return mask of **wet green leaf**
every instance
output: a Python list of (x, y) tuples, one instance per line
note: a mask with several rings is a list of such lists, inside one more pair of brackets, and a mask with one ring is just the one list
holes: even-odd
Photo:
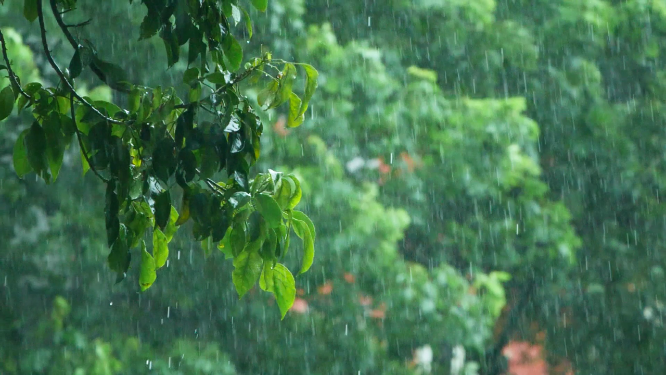
[(173, 237), (177, 231), (178, 227), (177, 229), (176, 223), (179, 217), (179, 215), (176, 209), (172, 205), (171, 209), (168, 223), (164, 231), (167, 241), (167, 243), (171, 242), (171, 241)]
[(304, 250), (301, 269), (298, 274), (302, 274), (310, 268), (313, 262), (315, 253), (314, 244), (316, 234), (315, 232), (315, 228), (311, 220), (303, 213), (299, 211), (293, 211), (292, 215), (293, 215), (292, 225), (297, 236), (303, 240)]
[(224, 40), (223, 46), (225, 55), (230, 63), (230, 70), (237, 71), (240, 67), (242, 62), (243, 56), (243, 51), (241, 46), (237, 40), (230, 34), (227, 34)]
[(12, 88), (9, 85), (0, 91), (0, 121), (1, 121), (8, 117), (11, 113), (13, 109), (15, 98)]
[(155, 208), (155, 222), (156, 226), (163, 230), (164, 230), (169, 221), (170, 217), (171, 209), (171, 199), (169, 191), (165, 190), (155, 197), (154, 210)]
[(141, 251), (142, 255), (141, 262), (139, 280), (139, 284), (142, 292), (151, 287), (156, 279), (156, 264), (155, 260), (151, 254), (147, 252), (146, 246), (144, 240), (141, 243)]
[(48, 172), (48, 162), (46, 152), (47, 145), (46, 136), (42, 128), (37, 121), (33, 122), (33, 123), (25, 137), (25, 142), (29, 164), (36, 173), (42, 177), (48, 182), (50, 179)]
[(251, 0), (253, 6), (258, 10), (262, 12), (265, 12), (267, 8), (268, 0)]
[[(108, 267), (117, 274), (116, 282), (120, 282), (126, 277), (126, 273), (129, 268), (131, 259), (131, 254), (124, 238), (126, 231), (123, 225), (121, 232), (122, 232), (122, 240), (118, 241), (115, 241), (107, 258)], [(143, 248), (145, 248), (145, 244), (143, 244)]]
[(270, 228), (274, 228), (278, 227), (281, 223), (282, 219), (282, 211), (280, 207), (276, 201), (270, 196), (266, 194), (260, 193), (254, 196), (254, 204), (256, 208), (261, 214), (267, 223)]
[(296, 294), (295, 281), (293, 276), (287, 267), (279, 263), (278, 263), (273, 267), (270, 262), (265, 262), (260, 278), (260, 287), (264, 290), (274, 294), (281, 313), (282, 320), (294, 303)]
[(22, 178), (28, 173), (32, 171), (32, 169), (28, 160), (28, 156), (25, 144), (25, 136), (30, 131), (26, 128), (19, 136), (14, 146), (13, 151), (13, 164), (15, 171), (18, 176)]
[(156, 268), (158, 269), (164, 266), (168, 258), (169, 251), (168, 246), (168, 241), (167, 237), (159, 228), (155, 228), (153, 232), (153, 251), (155, 263)]
[(243, 251), (233, 260), (234, 270), (232, 274), (232, 279), (240, 298), (242, 298), (254, 285), (260, 277), (262, 270), (263, 261), (260, 255), (256, 252)]

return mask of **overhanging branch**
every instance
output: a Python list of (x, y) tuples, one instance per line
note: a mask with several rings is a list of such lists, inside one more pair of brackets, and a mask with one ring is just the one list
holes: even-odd
[[(63, 13), (59, 12), (57, 8), (56, 0), (50, 0), (50, 6), (57, 23), (70, 44), (75, 50), (79, 48), (79, 43), (74, 37), (69, 30), (69, 27), (74, 27), (83, 26), (83, 24), (86, 24), (91, 21), (89, 20), (81, 24), (73, 25), (68, 25), (64, 23), (62, 16)], [(91, 62), (90, 67), (93, 72), (100, 80), (108, 84), (106, 80), (106, 76), (102, 70), (93, 62)], [(114, 90), (125, 93), (129, 93), (129, 90), (123, 89), (117, 87), (113, 87)], [(41, 13), (41, 5), (38, 7)]]
[(123, 122), (109, 117), (100, 112), (98, 109), (84, 99), (77, 93), (72, 85), (54, 60), (49, 49), (46, 36), (46, 32), (42, 7), (42, 0), (37, 0), (37, 5), (38, 17), (40, 29), (43, 48), (48, 61), (61, 80), (67, 87), (75, 98), (94, 112), (109, 122), (117, 124), (122, 124)]

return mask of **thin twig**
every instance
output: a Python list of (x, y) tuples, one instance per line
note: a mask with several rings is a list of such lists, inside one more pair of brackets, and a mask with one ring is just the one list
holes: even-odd
[(44, 16), (42, 8), (42, 0), (37, 0), (37, 8), (43, 48), (48, 61), (56, 73), (71, 92), (74, 97), (89, 108), (98, 115), (105, 119), (107, 121), (117, 124), (123, 124), (123, 122), (109, 117), (103, 114), (95, 107), (80, 96), (75, 90), (71, 83), (67, 79), (53, 58), (49, 50), (46, 35), (46, 31), (44, 21)]
[(70, 111), (75, 130), (76, 135), (81, 151), (81, 152), (93, 173), (103, 181), (103, 182), (108, 183), (109, 181), (99, 174), (89, 158), (86, 151), (81, 137), (81, 133), (76, 123), (75, 106), (73, 91), (70, 94)]
[[(80, 44), (74, 37), (68, 29), (68, 25), (63, 22), (62, 15), (63, 13), (59, 12), (57, 8), (56, 0), (50, 0), (50, 4), (52, 11), (57, 23), (70, 44), (74, 49), (78, 49)], [(99, 79), (108, 84), (106, 80), (106, 76), (102, 70), (93, 62), (91, 62), (90, 67), (93, 72)], [(112, 88), (118, 92), (129, 93), (129, 90), (116, 87)], [(38, 8), (41, 9), (41, 6)]]
[(31, 96), (24, 91), (19, 83), (16, 75), (12, 69), (8, 56), (6, 46), (6, 42), (3, 34), (0, 29), (0, 42), (5, 63), (6, 63), (8, 72), (9, 73), (9, 77), (12, 82), (18, 89), (21, 95), (30, 100)]
[(85, 26), (89, 24), (92, 20), (93, 19), (89, 19), (86, 21), (75, 24), (66, 24), (64, 25), (68, 28), (75, 28)]

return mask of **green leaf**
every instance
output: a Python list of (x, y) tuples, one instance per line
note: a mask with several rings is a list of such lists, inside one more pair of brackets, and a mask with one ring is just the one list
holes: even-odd
[[(126, 277), (126, 273), (129, 268), (131, 259), (131, 254), (127, 245), (127, 241), (125, 240), (126, 234), (126, 230), (123, 225), (121, 232), (121, 241), (115, 241), (107, 258), (108, 267), (117, 274), (116, 282), (120, 282)], [(145, 244), (143, 244), (143, 248), (145, 248)]]
[(280, 207), (276, 201), (270, 196), (266, 194), (260, 193), (254, 197), (254, 204), (256, 208), (261, 214), (271, 229), (272, 228), (276, 228), (281, 224), (282, 220), (282, 211)]
[(177, 164), (177, 158), (174, 154), (174, 149), (175, 143), (171, 138), (167, 136), (158, 143), (153, 154), (153, 164), (152, 166), (156, 177), (167, 183), (170, 177), (175, 171)]
[(287, 207), (288, 209), (292, 209), (297, 206), (300, 201), (302, 197), (302, 191), (301, 189), (299, 180), (293, 175), (287, 175), (284, 179), (288, 179), (292, 181), (294, 185), (293, 184), (294, 189), (292, 190), (290, 198)]
[(287, 63), (281, 73), (282, 77), (280, 81), (279, 87), (277, 91), (275, 100), (267, 109), (275, 108), (289, 100), (292, 94), (293, 84), (296, 78), (296, 74), (297, 72), (295, 67), (292, 63)]
[(176, 223), (179, 217), (179, 215), (176, 209), (172, 205), (170, 213), (169, 220), (169, 221), (164, 232), (165, 235), (167, 240), (167, 243), (171, 242), (172, 239), (176, 232), (178, 228), (177, 229)]
[(107, 238), (108, 246), (112, 246), (118, 239), (120, 231), (120, 225), (118, 216), (119, 212), (119, 202), (118, 197), (115, 192), (115, 183), (112, 181), (107, 184), (106, 194), (105, 215), (105, 219)]
[(167, 22), (162, 31), (160, 37), (163, 39), (167, 56), (167, 60), (169, 68), (175, 64), (179, 59), (180, 45), (179, 46), (177, 35), (173, 31), (171, 22)]
[(228, 228), (223, 238), (219, 243), (217, 247), (225, 256), (225, 259), (231, 259), (234, 257), (232, 252), (230, 240), (231, 234), (231, 228)]
[(34, 171), (48, 182), (51, 178), (48, 174), (48, 162), (46, 152), (47, 145), (46, 136), (43, 130), (37, 121), (34, 121), (25, 137), (25, 143), (27, 151), (28, 160), (30, 165)]
[(32, 22), (36, 19), (38, 18), (38, 0), (24, 0), (24, 4), (23, 13), (24, 17), (30, 22)]
[(167, 237), (159, 228), (155, 228), (153, 232), (153, 252), (155, 261), (155, 265), (157, 269), (161, 268), (165, 265), (168, 258), (169, 251), (168, 248), (168, 241)]
[(304, 115), (299, 112), (301, 108), (302, 103), (300, 98), (296, 94), (292, 92), (290, 95), (289, 104), (289, 112), (287, 126), (291, 128), (300, 126), (304, 120)]
[(245, 192), (236, 192), (229, 198), (229, 202), (234, 209), (236, 209), (240, 208), (244, 206), (249, 202), (250, 202), (251, 198), (250, 194), (249, 194)]
[(194, 67), (186, 70), (183, 75), (183, 83), (188, 84), (188, 85), (193, 82), (197, 81), (199, 77), (199, 72), (198, 68)]
[(0, 93), (0, 121), (1, 121), (8, 117), (11, 113), (13, 109), (15, 98), (12, 88), (10, 86), (6, 86)]
[(298, 64), (305, 70), (306, 74), (305, 91), (302, 100), (301, 107), (299, 111), (299, 116), (303, 115), (306, 111), (308, 107), (309, 103), (315, 92), (318, 85), (318, 79), (319, 73), (315, 68), (310, 65), (306, 64)]
[(304, 247), (304, 251), (301, 269), (299, 275), (307, 271), (311, 266), (313, 262), (315, 253), (314, 244), (316, 234), (315, 232), (315, 228), (311, 220), (303, 213), (299, 211), (293, 211), (292, 215), (293, 215), (292, 225), (296, 234), (303, 240)]
[(144, 17), (142, 22), (140, 26), (140, 36), (139, 40), (147, 39), (155, 35), (159, 29), (161, 25), (160, 18), (156, 8), (151, 6), (152, 7), (148, 7), (148, 14)]
[(156, 264), (155, 260), (151, 254), (147, 252), (146, 246), (144, 240), (141, 243), (141, 250), (142, 256), (140, 269), (139, 282), (140, 287), (142, 292), (151, 287), (156, 279)]
[(257, 97), (257, 101), (259, 106), (268, 108), (272, 106), (275, 101), (276, 94), (280, 84), (276, 81), (270, 81), (264, 89), (258, 93)]
[(242, 252), (246, 245), (246, 228), (244, 223), (235, 223), (231, 230), (230, 237), (230, 242), (232, 253), (236, 256)]
[(223, 85), (227, 83), (227, 76), (221, 72), (214, 72), (206, 76), (206, 79), (210, 82), (214, 84), (216, 84)]
[(95, 54), (92, 59), (92, 63), (102, 72), (104, 77), (104, 81), (107, 85), (113, 89), (128, 90), (127, 77), (125, 71), (119, 66), (115, 64), (104, 61), (99, 59)]
[(158, 195), (155, 199), (154, 207), (155, 211), (155, 225), (163, 231), (169, 221), (171, 212), (171, 200), (169, 191), (165, 190)]
[(47, 144), (46, 154), (50, 170), (53, 177), (54, 182), (57, 178), (63, 162), (65, 147), (65, 139), (61, 129), (60, 117), (55, 113), (53, 113), (43, 120), (43, 128), (45, 133)]
[(241, 45), (238, 42), (231, 34), (227, 34), (224, 40), (223, 46), (224, 52), (230, 64), (230, 70), (235, 71), (239, 69), (241, 65), (243, 57), (243, 53)]
[(258, 10), (262, 12), (265, 12), (267, 9), (268, 0), (251, 0), (253, 6)]
[(79, 51), (79, 49), (77, 49), (74, 54), (70, 62), (69, 66), (69, 70), (70, 78), (73, 79), (77, 78), (81, 73), (83, 68), (83, 67)]
[(233, 264), (235, 269), (232, 273), (232, 279), (240, 298), (242, 298), (254, 285), (259, 278), (262, 272), (263, 261), (260, 255), (256, 252), (243, 251), (234, 259)]
[(251, 39), (253, 34), (253, 28), (251, 19), (248, 12), (243, 8), (241, 8), (241, 9), (243, 13), (243, 17), (250, 40)]
[(264, 264), (260, 279), (260, 287), (264, 290), (274, 294), (281, 313), (282, 320), (294, 303), (296, 294), (295, 281), (293, 276), (287, 267), (279, 263), (278, 263), (272, 268), (270, 262)]
[(13, 164), (15, 171), (20, 178), (24, 177), (28, 173), (32, 171), (32, 169), (28, 160), (28, 156), (25, 144), (25, 137), (29, 130), (25, 129), (19, 136), (14, 146), (13, 153)]

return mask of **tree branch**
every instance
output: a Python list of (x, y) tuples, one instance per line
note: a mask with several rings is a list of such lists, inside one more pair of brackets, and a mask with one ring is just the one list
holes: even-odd
[(3, 34), (0, 29), (0, 42), (5, 63), (6, 63), (8, 72), (9, 74), (9, 78), (14, 85), (14, 86), (18, 88), (20, 94), (24, 96), (25, 98), (30, 100), (31, 96), (26, 93), (22, 88), (18, 81), (17, 76), (12, 69), (8, 56), (6, 46), (6, 42)]
[[(57, 8), (56, 0), (50, 0), (50, 6), (57, 23), (70, 44), (74, 49), (78, 49), (80, 44), (74, 37), (69, 30), (68, 27), (74, 27), (78, 25), (68, 25), (64, 23), (62, 16), (63, 13), (59, 12)], [(100, 80), (108, 84), (106, 80), (106, 76), (102, 70), (93, 62), (91, 62), (90, 67), (91, 69)], [(117, 88), (113, 88), (114, 90), (125, 93), (129, 93), (129, 90), (125, 90)], [(41, 13), (41, 5), (39, 5), (38, 7)], [(84, 23), (84, 24), (90, 22), (90, 20)], [(84, 25), (78, 24), (82, 26)]]
[[(242, 73), (238, 75), (231, 81), (225, 84), (221, 87), (213, 92), (212, 94), (207, 97), (196, 102), (194, 102), (177, 105), (173, 108), (178, 109), (182, 109), (187, 108), (193, 104), (198, 104), (196, 105), (202, 104), (205, 100), (209, 99), (213, 95), (217, 95), (221, 93), (230, 87), (235, 85), (242, 81), (259, 68), (262, 64), (258, 64), (251, 68), (246, 70)], [(265, 62), (265, 58), (263, 61)]]
[(80, 148), (81, 152), (93, 173), (104, 182), (107, 183), (110, 181), (100, 175), (89, 158), (86, 151), (81, 137), (81, 133), (76, 123), (74, 95), (72, 90), (70, 94), (70, 100), (71, 102), (70, 107), (70, 111), (75, 130), (76, 135)]
[(77, 93), (72, 85), (65, 76), (54, 60), (49, 50), (46, 35), (46, 31), (44, 21), (44, 16), (42, 8), (42, 0), (37, 0), (37, 7), (39, 24), (41, 33), (42, 45), (48, 61), (56, 73), (71, 92), (74, 97), (89, 108), (98, 115), (105, 119), (107, 121), (117, 124), (123, 124), (123, 122), (109, 117), (103, 114), (91, 104), (84, 99)]

